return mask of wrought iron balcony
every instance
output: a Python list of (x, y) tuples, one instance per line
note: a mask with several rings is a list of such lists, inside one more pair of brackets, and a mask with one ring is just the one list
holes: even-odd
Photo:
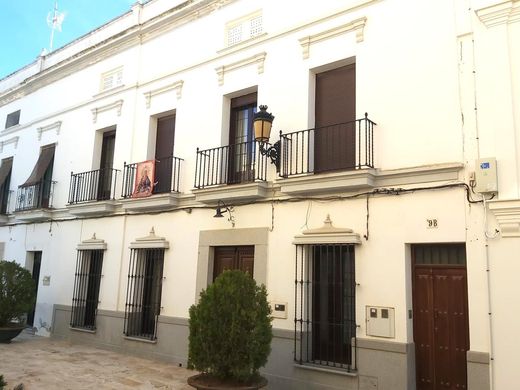
[(74, 204), (92, 201), (101, 201), (115, 199), (115, 189), (119, 170), (111, 168), (104, 168), (75, 174), (71, 171), (71, 176), (68, 204)]
[(350, 170), (374, 167), (374, 139), (373, 130), (376, 123), (369, 119), (366, 113), (364, 118), (349, 122), (284, 134), (280, 134), (281, 142), (281, 163), (280, 176), (285, 177), (313, 173), (322, 173), (331, 171)]
[(15, 211), (25, 211), (46, 208), (52, 208), (52, 199), (54, 186), (57, 181), (47, 180), (41, 180), (33, 185), (20, 187), (18, 188)]
[[(158, 159), (155, 162), (155, 171), (154, 184), (152, 193), (155, 194), (179, 192), (179, 186), (181, 170), (181, 164), (184, 159), (172, 156)], [(131, 197), (134, 191), (135, 187), (137, 168), (138, 163), (126, 164), (126, 161), (124, 165), (123, 176), (122, 197), (127, 198)]]
[(267, 172), (268, 162), (268, 157), (261, 154), (259, 150), (260, 144), (255, 141), (246, 142), (209, 149), (203, 150), (197, 149), (195, 177), (195, 188), (201, 189), (206, 187), (230, 184), (250, 183), (256, 181), (265, 181)]

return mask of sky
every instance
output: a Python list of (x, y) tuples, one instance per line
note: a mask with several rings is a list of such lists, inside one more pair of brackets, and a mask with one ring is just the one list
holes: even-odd
[[(0, 79), (34, 61), (44, 48), (49, 50), (51, 30), (47, 23), (47, 16), (54, 8), (54, 0), (0, 0)], [(137, 0), (58, 0), (58, 11), (65, 14), (60, 31), (55, 31), (53, 49), (61, 47), (118, 16), (128, 11)]]

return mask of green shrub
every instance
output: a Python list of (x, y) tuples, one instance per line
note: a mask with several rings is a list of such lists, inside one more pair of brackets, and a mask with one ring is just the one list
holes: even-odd
[(4, 380), (4, 379), (3, 375), (0, 375), (0, 390), (4, 390), (4, 387), (8, 385), (7, 384)]
[(271, 310), (267, 300), (267, 293), (264, 285), (257, 286), (253, 278), (241, 271), (224, 271), (206, 290), (201, 293), (199, 303), (190, 308), (190, 326), (188, 367), (206, 373), (223, 380), (229, 379), (245, 382), (255, 379), (258, 375), (258, 369), (266, 364), (270, 351), (270, 345), (272, 337)]
[(29, 271), (22, 267), (14, 261), (0, 261), (0, 327), (5, 326), (14, 320), (19, 322), (23, 321), (27, 312), (31, 311), (35, 302), (35, 284)]

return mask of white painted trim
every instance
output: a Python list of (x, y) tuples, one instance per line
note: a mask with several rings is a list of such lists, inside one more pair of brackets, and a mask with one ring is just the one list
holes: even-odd
[(487, 27), (492, 27), (504, 24), (508, 24), (515, 23), (520, 21), (520, 0), (512, 0), (503, 2), (487, 7), (476, 10), (475, 12), (480, 21)]
[(56, 134), (59, 135), (62, 123), (62, 121), (57, 121), (53, 123), (45, 126), (39, 127), (37, 128), (38, 140), (39, 141), (40, 141), (42, 137), (42, 133), (47, 131), (56, 130)]
[(159, 95), (167, 92), (172, 90), (176, 90), (176, 96), (179, 100), (182, 96), (182, 88), (184, 83), (183, 79), (178, 81), (174, 82), (165, 86), (154, 89), (148, 91), (143, 93), (146, 103), (146, 107), (148, 110), (151, 106), (151, 101), (153, 96)]
[(93, 123), (97, 123), (97, 117), (99, 113), (115, 109), (116, 111), (117, 117), (121, 115), (122, 106), (124, 101), (123, 99), (119, 99), (119, 100), (109, 104), (91, 109), (91, 110), (93, 117)]
[(346, 24), (338, 26), (328, 30), (326, 30), (316, 34), (307, 36), (299, 39), (300, 44), (302, 47), (302, 51), (303, 59), (308, 59), (310, 55), (310, 46), (315, 43), (335, 37), (352, 31), (356, 31), (356, 42), (361, 43), (364, 39), (364, 29), (367, 19), (366, 17), (362, 17), (354, 20)]
[(4, 141), (1, 141), (0, 144), (0, 153), (2, 153), (5, 145), (14, 144), (14, 148), (17, 149), (19, 138), (19, 136), (16, 136)]
[(517, 200), (504, 200), (490, 201), (488, 202), (489, 208), (495, 217), (500, 227), (502, 237), (520, 237), (520, 200), (516, 199)]
[(229, 72), (249, 65), (256, 64), (258, 74), (264, 73), (264, 65), (265, 59), (267, 52), (262, 52), (247, 58), (228, 64), (219, 66), (215, 69), (217, 73), (219, 87), (224, 84), (224, 76), (226, 72), (229, 73)]

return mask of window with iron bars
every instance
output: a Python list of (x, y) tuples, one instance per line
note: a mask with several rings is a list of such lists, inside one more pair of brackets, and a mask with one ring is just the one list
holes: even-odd
[(104, 250), (78, 250), (74, 287), (73, 291), (71, 320), (70, 325), (74, 328), (80, 328), (90, 330), (96, 330), (96, 317), (99, 297), (100, 283)]
[(131, 255), (129, 267), (126, 299), (124, 333), (128, 337), (134, 337), (152, 340), (156, 340), (157, 336), (157, 321), (160, 313), (161, 301), (161, 294), (163, 274), (164, 249), (131, 249)]
[(324, 366), (352, 371), (356, 370), (355, 274), (354, 245), (350, 244), (315, 244), (311, 245), (296, 245), (295, 300), (295, 319), (294, 360), (299, 364)]

